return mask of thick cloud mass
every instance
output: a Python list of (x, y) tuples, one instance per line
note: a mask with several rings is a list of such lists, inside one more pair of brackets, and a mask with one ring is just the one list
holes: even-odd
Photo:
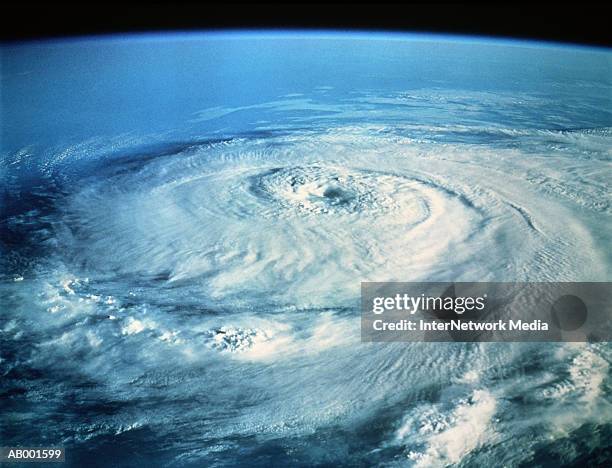
[(94, 271), (163, 277), (171, 284), (198, 284), (203, 295), (230, 304), (260, 294), (264, 303), (316, 307), (347, 305), (363, 280), (502, 280), (539, 281), (596, 280), (605, 275), (607, 250), (584, 225), (610, 212), (607, 194), (597, 197), (596, 186), (605, 183), (598, 172), (578, 180), (562, 180), (563, 172), (586, 172), (585, 168), (602, 162), (525, 154), (515, 149), (413, 142), (409, 138), (386, 134), (384, 127), (327, 128), (324, 132), (297, 131), (289, 137), (272, 135), (191, 146), (186, 150), (141, 163), (126, 172), (113, 164), (114, 174), (89, 182), (65, 201), (68, 237), (59, 240), (74, 259)]

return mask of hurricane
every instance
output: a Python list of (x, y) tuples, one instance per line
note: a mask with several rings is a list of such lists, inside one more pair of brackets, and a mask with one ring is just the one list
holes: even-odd
[(2, 445), (55, 445), (65, 447), (69, 466), (132, 466), (136, 463), (178, 466), (572, 466), (609, 463), (612, 435), (611, 349), (608, 343), (365, 343), (360, 340), (359, 286), (365, 281), (432, 281), (601, 282), (610, 280), (612, 228), (612, 54), (606, 49), (428, 36), (209, 33), (198, 35), (76, 40), (3, 46), (0, 238)]

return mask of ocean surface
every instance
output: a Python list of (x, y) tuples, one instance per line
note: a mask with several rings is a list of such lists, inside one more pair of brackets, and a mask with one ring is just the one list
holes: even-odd
[(612, 281), (612, 54), (611, 50), (480, 38), (353, 33), (251, 32), (126, 36), (1, 45), (0, 172), (0, 446), (65, 446), (67, 466), (559, 466), (610, 465), (612, 461), (612, 347), (606, 343), (361, 343), (359, 297), (361, 281)]

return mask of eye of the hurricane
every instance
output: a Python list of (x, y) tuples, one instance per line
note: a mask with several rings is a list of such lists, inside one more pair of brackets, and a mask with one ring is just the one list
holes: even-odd
[(271, 169), (251, 177), (250, 192), (260, 201), (266, 204), (269, 208), (274, 207), (278, 209), (275, 214), (279, 211), (306, 214), (331, 214), (335, 215), (365, 213), (373, 214), (386, 212), (400, 208), (409, 200), (414, 202), (414, 182), (408, 178), (384, 174), (369, 170), (326, 166), (298, 166)]
[(303, 181), (300, 183), (292, 183), (293, 192), (295, 201), (302, 207), (310, 206), (312, 208), (318, 208), (321, 212), (338, 207), (348, 207), (359, 199), (359, 193), (356, 193), (347, 183), (352, 182), (343, 180), (338, 177), (333, 177), (332, 180), (324, 180)]
[(346, 191), (341, 188), (333, 186), (329, 186), (324, 189), (323, 196), (325, 200), (329, 203), (333, 205), (338, 205), (345, 204), (351, 201), (354, 197), (350, 192)]

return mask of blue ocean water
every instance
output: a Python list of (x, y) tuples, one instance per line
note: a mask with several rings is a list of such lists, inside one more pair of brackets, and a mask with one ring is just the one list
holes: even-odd
[(609, 344), (507, 344), (361, 343), (359, 333), (359, 282), (363, 281), (610, 281), (611, 202), (612, 54), (609, 50), (551, 44), (442, 36), (306, 32), (295, 31), (121, 36), (1, 45), (0, 238), (2, 445), (64, 445), (69, 466), (131, 466), (142, 464), (184, 466), (355, 465), (478, 466), (609, 464), (612, 421), (610, 366), (612, 352)]

